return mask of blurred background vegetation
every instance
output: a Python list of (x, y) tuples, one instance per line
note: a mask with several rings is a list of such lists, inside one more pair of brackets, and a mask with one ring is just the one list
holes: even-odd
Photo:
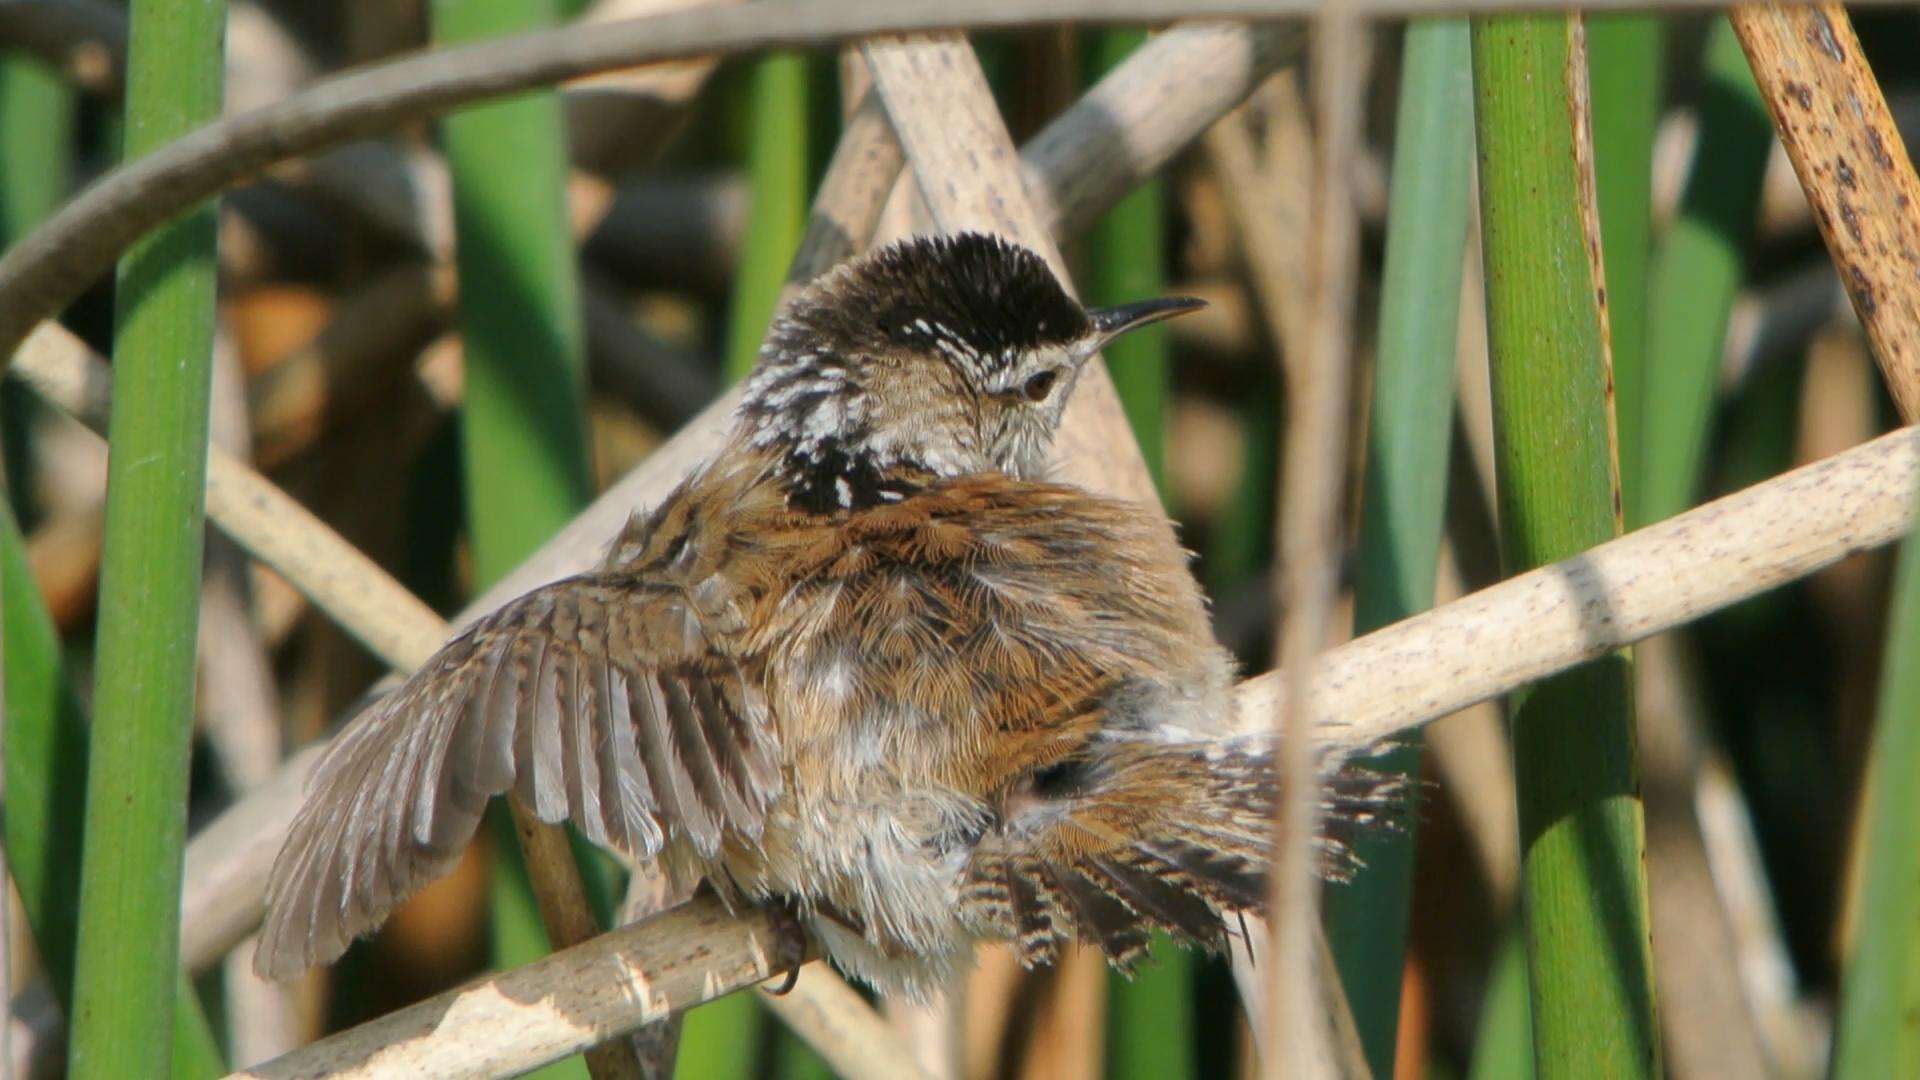
[[(672, 79), (612, 76), (459, 114), (274, 172), (220, 200), (213, 431), (446, 614), (504, 572), (750, 366), (846, 108), (841, 62), (819, 53), (676, 65)], [(1726, 611), (1639, 651), (1637, 684), (1660, 1023), (1672, 1072), (1699, 1077), (1750, 1059), (1785, 1077), (1824, 1070), (1863, 871), (1864, 781), (1874, 748), (1894, 556), (1875, 551)], [(1595, 21), (1592, 32), (1594, 131), (1627, 524), (1631, 528), (1862, 442), (1898, 422), (1800, 190), (1723, 18), (1678, 14)], [(1348, 555), (1337, 626), (1363, 632), (1500, 578), (1484, 280), (1472, 176), (1473, 76), (1465, 22), (1373, 26), (1363, 153), (1350, 183), (1362, 224)], [(1205, 312), (1129, 338), (1107, 356), (1150, 467), (1213, 600), (1217, 634), (1257, 673), (1275, 653), (1274, 553), (1284, 361), (1245, 218), (1293, 206), (1311, 139), (1307, 78), (1285, 68), (1209, 136), (1067, 247), (1090, 303), (1176, 292), (1208, 299)], [(1440, 720), (1392, 762), (1423, 774), (1414, 828), (1369, 853), (1369, 869), (1325, 894), (1331, 938), (1377, 1075), (1506, 1078), (1531, 1068), (1514, 918), (1518, 873), (1512, 754), (1498, 707)], [(70, 943), (72, 914), (41, 879), (79, 847), (72, 778), (34, 803), (23, 773), (85, 728), (92, 698), (105, 499), (104, 454), (12, 381), (0, 390), (6, 485), (16, 529), (5, 534), (9, 837), (24, 916), (11, 919), (12, 1057), (24, 1076), (60, 1068), (72, 946), (36, 947), (28, 928)], [(1030, 974), (990, 950), (943, 1017), (891, 1009), (903, 1032), (954, 1023), (956, 1076), (1225, 1076), (1251, 1068), (1247, 1029), (1224, 962), (1163, 949), (1131, 982), (1082, 957)], [(189, 825), (204, 822), (341, 716), (385, 670), (271, 572), (208, 543)], [(244, 1065), (547, 947), (503, 829), (335, 969), (288, 990), (259, 986), (231, 963), (195, 985), (219, 1054)], [(584, 0), (254, 0), (229, 8), (226, 108), (273, 101), (324, 73), (415, 49), (576, 17)], [(125, 132), (115, 78), (75, 79), (0, 36), (0, 241), (13, 241), (119, 156)], [(1017, 143), (1145, 38), (1140, 31), (1043, 29), (974, 39)], [(681, 1044), (683, 1077), (825, 1076), (824, 1065), (743, 993), (692, 1013)], [(1855, 17), (1870, 62), (1909, 144), (1920, 125), (1920, 15), (1890, 10)], [(115, 295), (106, 282), (71, 307), (65, 322), (105, 355), (113, 350)], [(89, 2), (110, 71), (124, 9)], [(56, 718), (36, 750), (11, 729), (25, 712)], [(587, 860), (588, 878), (612, 896), (607, 866)]]

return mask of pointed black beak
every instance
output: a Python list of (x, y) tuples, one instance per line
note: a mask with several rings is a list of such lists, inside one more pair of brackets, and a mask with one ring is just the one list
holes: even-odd
[(1089, 311), (1099, 343), (1103, 344), (1126, 332), (1200, 309), (1206, 306), (1205, 301), (1189, 297), (1166, 297)]

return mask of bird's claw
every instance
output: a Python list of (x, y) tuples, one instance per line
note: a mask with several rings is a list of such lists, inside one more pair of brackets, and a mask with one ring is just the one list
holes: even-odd
[(776, 945), (776, 954), (772, 966), (776, 969), (786, 967), (786, 977), (778, 988), (764, 991), (773, 996), (782, 997), (791, 992), (797, 983), (801, 968), (807, 961), (809, 938), (796, 905), (792, 900), (782, 900), (765, 907)]

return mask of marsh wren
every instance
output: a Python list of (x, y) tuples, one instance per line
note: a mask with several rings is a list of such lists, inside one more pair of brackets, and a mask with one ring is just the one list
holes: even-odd
[[(803, 291), (774, 323), (723, 449), (649, 512), (634, 515), (596, 570), (534, 590), (479, 621), (345, 729), (320, 764), (271, 877), (255, 969), (277, 978), (332, 959), (461, 854), (489, 798), (511, 790), (546, 822), (569, 820), (594, 842), (740, 901), (791, 904), (837, 965), (883, 992), (922, 996), (967, 962), (980, 939), (1009, 939), (1028, 964), (1052, 958), (1060, 941), (1078, 936), (1124, 966), (1141, 957), (1152, 929), (1207, 948), (1227, 943), (1223, 913), (1261, 908), (1276, 784), (1267, 739), (1208, 736), (1233, 726), (1233, 662), (1212, 637), (1203, 599), (1159, 511), (1046, 480), (1048, 447), (1083, 364), (1116, 335), (1202, 306), (1178, 297), (1086, 311), (1033, 252), (996, 238), (965, 234), (899, 243), (843, 265)], [(1324, 867), (1340, 865), (1340, 836), (1387, 797), (1369, 775), (1330, 761)]]

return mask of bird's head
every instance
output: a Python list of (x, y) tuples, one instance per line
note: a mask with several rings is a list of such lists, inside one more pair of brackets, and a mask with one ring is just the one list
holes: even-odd
[(805, 289), (775, 321), (740, 405), (747, 436), (757, 448), (778, 450), (801, 498), (824, 509), (855, 506), (887, 497), (869, 489), (874, 478), (901, 467), (943, 476), (992, 471), (1033, 479), (1043, 472), (1049, 445), (1083, 365), (1107, 342), (1126, 331), (1201, 307), (1199, 300), (1172, 297), (1089, 311), (1071, 297), (1038, 254), (1000, 238), (966, 233), (904, 240), (844, 264)]

